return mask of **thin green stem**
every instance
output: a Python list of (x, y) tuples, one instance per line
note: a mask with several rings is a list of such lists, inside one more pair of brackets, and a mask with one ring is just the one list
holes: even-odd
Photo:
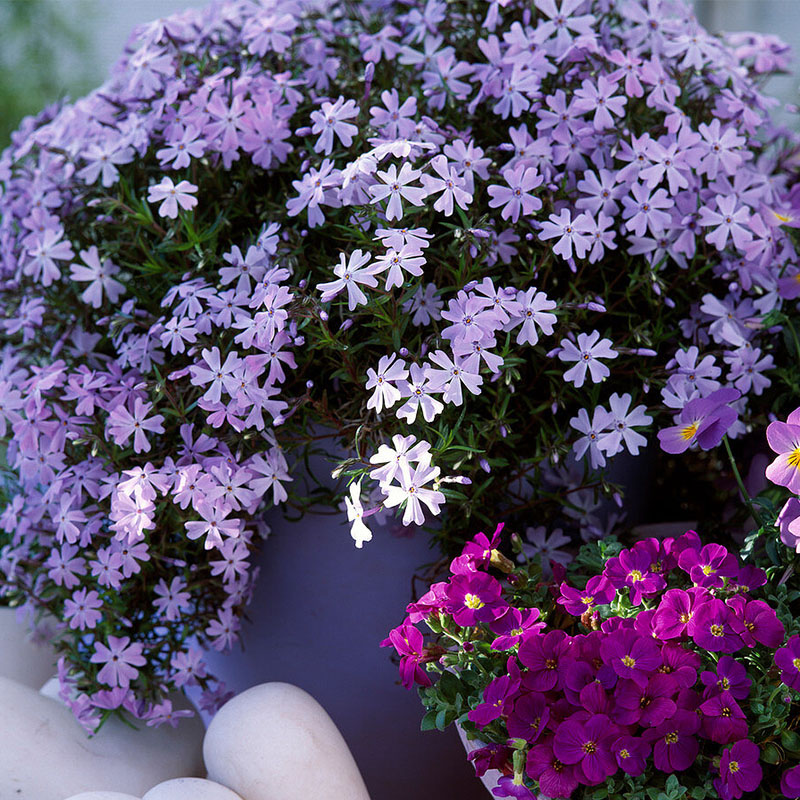
[(723, 440), (735, 479), (750, 514), (760, 529), (764, 524), (763, 520), (753, 504), (742, 479), (733, 455), (727, 435), (724, 435)]

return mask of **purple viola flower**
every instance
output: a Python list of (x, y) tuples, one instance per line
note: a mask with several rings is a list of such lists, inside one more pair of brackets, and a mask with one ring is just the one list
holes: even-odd
[(800, 765), (784, 771), (781, 780), (781, 791), (785, 797), (793, 800), (800, 797)]
[(777, 520), (780, 531), (780, 539), (787, 546), (800, 553), (800, 499), (792, 497), (787, 500), (780, 513)]
[(703, 398), (696, 398), (689, 401), (680, 413), (678, 425), (664, 429), (657, 434), (663, 450), (672, 454), (682, 453), (695, 443), (703, 450), (708, 450), (718, 445), (727, 431), (736, 420), (738, 415), (728, 404), (738, 399), (742, 395), (738, 390), (730, 388), (722, 388)]
[(480, 622), (489, 622), (500, 616), (508, 605), (501, 597), (502, 585), (491, 576), (484, 573), (472, 573), (474, 574), (455, 575), (447, 588), (448, 604), (446, 608), (460, 627), (472, 626)]
[(710, 543), (704, 546), (699, 552), (692, 548), (684, 550), (680, 555), (678, 562), (680, 568), (687, 572), (695, 585), (707, 588), (723, 587), (725, 577), (734, 578), (738, 575), (739, 568), (737, 556), (731, 553), (722, 545)]
[(536, 745), (529, 750), (526, 765), (526, 773), (538, 782), (540, 792), (549, 798), (568, 798), (578, 786), (580, 772), (576, 765), (563, 763), (554, 753), (553, 744), (553, 739)]
[(503, 715), (507, 713), (506, 708), (511, 703), (519, 688), (519, 681), (508, 675), (503, 675), (493, 679), (483, 691), (483, 702), (468, 712), (468, 718), (479, 727), (483, 727)]
[(518, 657), (520, 661), (528, 670), (524, 677), (523, 683), (526, 689), (543, 692), (552, 690), (561, 684), (562, 676), (560, 668), (574, 657), (571, 652), (574, 640), (561, 630), (553, 630), (543, 635), (539, 634), (526, 638), (520, 646)]
[(728, 604), (735, 612), (744, 629), (739, 632), (746, 646), (753, 648), (758, 642), (772, 649), (776, 648), (784, 642), (785, 630), (775, 611), (766, 602), (759, 600), (747, 601), (740, 595), (729, 599)]
[(631, 604), (635, 606), (640, 604), (643, 596), (649, 596), (659, 593), (665, 586), (665, 580), (661, 575), (651, 572), (652, 561), (651, 557), (645, 550), (632, 548), (628, 550), (623, 550), (619, 555), (608, 560), (605, 566), (603, 574), (617, 590), (625, 586), (629, 587)]
[(721, 744), (728, 744), (746, 736), (748, 728), (745, 714), (729, 691), (723, 691), (704, 701), (699, 708), (702, 715), (703, 732), (706, 737)]
[(525, 739), (530, 743), (535, 742), (546, 727), (549, 719), (549, 708), (545, 695), (537, 692), (531, 692), (518, 697), (514, 703), (513, 709), (508, 715), (506, 722), (509, 737)]
[(709, 651), (730, 653), (735, 652), (744, 646), (742, 639), (739, 632), (742, 628), (734, 613), (719, 599), (711, 598), (700, 604), (687, 628), (687, 632), (698, 647)]
[[(725, 750), (721, 757), (719, 766), (720, 774), (719, 778), (715, 779), (714, 784), (722, 800), (734, 800), (741, 797), (744, 793), (755, 791), (761, 783), (763, 776), (762, 768), (759, 763), (760, 751), (759, 746), (746, 738), (735, 742), (731, 748)], [(789, 797), (799, 796), (783, 792)]]
[(674, 714), (677, 708), (674, 698), (679, 688), (675, 679), (668, 674), (656, 673), (643, 685), (631, 680), (620, 680), (615, 688), (614, 695), (615, 706), (613, 716), (614, 720), (622, 725), (631, 725), (637, 723), (644, 727), (653, 727)]
[(651, 746), (643, 739), (628, 735), (623, 735), (614, 741), (611, 748), (618, 766), (626, 773), (634, 777), (641, 775), (645, 770), (648, 757), (651, 751)]
[(786, 646), (778, 649), (775, 655), (774, 660), (775, 665), (781, 670), (780, 680), (789, 687), (800, 691), (800, 635), (794, 635), (787, 641)]
[(650, 676), (662, 665), (662, 659), (659, 647), (653, 639), (640, 636), (635, 630), (621, 629), (611, 634), (601, 642), (600, 652), (603, 662), (611, 667), (619, 677), (629, 679), (642, 687), (647, 686)]
[(699, 744), (694, 735), (699, 730), (700, 722), (698, 715), (693, 711), (679, 708), (674, 716), (655, 727), (646, 730), (642, 736), (653, 746), (653, 759), (656, 768), (667, 773), (679, 772), (688, 769), (694, 762), (699, 750)]
[(722, 655), (717, 663), (715, 672), (703, 671), (700, 676), (702, 683), (707, 687), (705, 691), (706, 696), (714, 693), (729, 692), (734, 699), (741, 700), (747, 698), (750, 692), (752, 683), (743, 665), (727, 655)]
[(800, 494), (800, 407), (789, 414), (786, 422), (774, 421), (767, 428), (767, 441), (771, 449), (778, 454), (772, 463), (766, 468), (766, 477), (775, 484), (786, 487), (794, 494)]
[(502, 615), (492, 622), (490, 627), (497, 637), (491, 644), (492, 649), (500, 651), (510, 649), (516, 646), (525, 638), (534, 634), (545, 627), (545, 622), (539, 621), (540, 613), (539, 608), (519, 609), (510, 606)]
[(565, 583), (561, 583), (560, 590), (561, 596), (557, 602), (563, 605), (566, 611), (575, 616), (582, 616), (586, 611), (591, 611), (597, 606), (609, 603), (615, 596), (615, 589), (604, 575), (590, 577), (584, 590), (576, 589)]
[(617, 764), (612, 749), (612, 744), (619, 735), (619, 731), (606, 715), (595, 715), (584, 721), (572, 717), (562, 722), (555, 731), (553, 746), (554, 755), (563, 763), (578, 765), (586, 784), (593, 785), (601, 783), (617, 771)]
[(536, 796), (531, 789), (527, 788), (523, 783), (517, 781), (522, 779), (505, 775), (499, 778), (496, 787), (492, 789), (492, 794), (497, 797), (504, 798), (518, 798), (521, 800), (537, 800)]

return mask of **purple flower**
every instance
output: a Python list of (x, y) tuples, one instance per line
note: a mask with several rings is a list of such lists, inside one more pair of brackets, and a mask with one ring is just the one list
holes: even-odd
[(94, 643), (95, 651), (90, 660), (94, 664), (103, 664), (98, 674), (98, 680), (112, 687), (127, 688), (131, 681), (135, 679), (138, 674), (137, 668), (146, 664), (146, 660), (142, 654), (142, 644), (137, 642), (131, 643), (130, 637), (122, 637), (108, 636), (108, 646), (99, 641)]
[(560, 596), (557, 602), (563, 606), (567, 612), (575, 616), (582, 616), (586, 611), (591, 611), (597, 606), (609, 603), (614, 597), (616, 593), (614, 588), (604, 575), (590, 577), (584, 590), (578, 590), (563, 582), (560, 587)]
[(334, 135), (340, 139), (344, 147), (350, 147), (354, 137), (358, 132), (357, 126), (343, 121), (358, 116), (358, 108), (352, 99), (346, 100), (341, 96), (333, 103), (326, 101), (321, 104), (320, 110), (311, 112), (312, 128), (312, 133), (321, 135), (314, 146), (315, 152), (329, 155), (333, 149), (334, 141)]
[(628, 735), (624, 735), (615, 740), (611, 748), (618, 766), (626, 773), (634, 777), (641, 775), (645, 771), (647, 759), (651, 751), (651, 746), (643, 739)]
[(735, 246), (741, 250), (753, 237), (747, 226), (751, 217), (746, 206), (737, 207), (737, 198), (733, 195), (722, 196), (717, 194), (715, 200), (718, 211), (713, 211), (707, 206), (700, 208), (700, 224), (705, 227), (716, 226), (713, 231), (706, 234), (705, 240), (716, 247), (720, 251), (724, 249), (730, 236)]
[(517, 222), (521, 213), (525, 216), (530, 216), (533, 212), (542, 208), (542, 201), (530, 193), (534, 189), (543, 183), (543, 178), (534, 167), (527, 167), (523, 164), (519, 164), (515, 169), (506, 169), (503, 173), (503, 178), (508, 185), (504, 186), (494, 185), (489, 186), (487, 191), (491, 198), (488, 205), (493, 208), (503, 206), (501, 213), (502, 219), (509, 219), (513, 223)]
[(480, 622), (490, 622), (502, 615), (508, 604), (501, 598), (502, 586), (496, 579), (484, 573), (474, 573), (467, 575), (454, 575), (447, 589), (448, 604), (446, 608), (457, 624), (463, 627), (472, 626)]
[(524, 685), (526, 689), (542, 692), (551, 690), (560, 685), (563, 677), (559, 669), (573, 657), (571, 653), (573, 641), (563, 630), (552, 630), (543, 635), (539, 634), (526, 638), (520, 646), (518, 655), (519, 661), (529, 669), (524, 678)]
[(548, 797), (557, 798), (568, 798), (577, 787), (581, 774), (579, 768), (574, 764), (565, 764), (554, 754), (553, 739), (546, 742), (535, 745), (529, 750), (526, 765), (526, 773), (539, 782), (539, 791)]
[(566, 259), (572, 258), (573, 247), (578, 258), (583, 258), (592, 246), (590, 218), (587, 214), (580, 214), (573, 220), (570, 211), (566, 208), (561, 210), (560, 214), (551, 214), (548, 221), (542, 223), (539, 238), (543, 240), (559, 237), (558, 241), (552, 251)]
[(728, 690), (723, 691), (707, 699), (700, 705), (699, 709), (702, 714), (703, 730), (705, 735), (713, 741), (726, 745), (747, 735), (748, 728), (745, 713)]
[(518, 697), (514, 703), (513, 708), (508, 714), (506, 725), (510, 737), (524, 739), (531, 743), (535, 742), (546, 728), (549, 718), (549, 707), (544, 694), (536, 692), (531, 692)]
[[(760, 751), (759, 746), (746, 738), (735, 742), (732, 747), (724, 751), (719, 763), (720, 777), (714, 780), (714, 785), (723, 800), (730, 800), (741, 797), (744, 793), (755, 791), (761, 783), (763, 775), (762, 767), (759, 763)], [(784, 791), (788, 798), (793, 796)]]
[(652, 727), (673, 715), (677, 709), (674, 699), (678, 692), (678, 685), (675, 679), (667, 674), (657, 673), (652, 675), (643, 683), (624, 679), (619, 681), (614, 692), (615, 705), (613, 719), (621, 725), (631, 725), (637, 723), (644, 727)]
[(512, 797), (522, 800), (537, 800), (536, 795), (522, 783), (518, 783), (516, 777), (505, 776), (501, 776), (498, 780), (496, 787), (492, 789), (492, 794), (497, 797), (504, 798)]
[(369, 187), (369, 192), (372, 196), (372, 204), (389, 197), (386, 212), (386, 219), (390, 221), (395, 219), (400, 220), (403, 216), (402, 199), (406, 200), (416, 206), (422, 205), (427, 192), (424, 188), (410, 186), (411, 182), (419, 178), (423, 173), (419, 170), (414, 170), (407, 161), (402, 166), (398, 175), (396, 166), (392, 163), (386, 171), (377, 171), (377, 176), (382, 182)]
[(742, 395), (738, 390), (730, 388), (722, 388), (703, 398), (696, 398), (688, 402), (679, 415), (679, 425), (659, 431), (658, 436), (662, 449), (669, 453), (676, 454), (681, 453), (696, 443), (704, 450), (708, 450), (718, 445), (727, 431), (736, 420), (738, 415), (728, 404), (738, 399)]
[(415, 683), (421, 686), (431, 686), (431, 680), (421, 666), (424, 661), (424, 639), (422, 634), (414, 625), (405, 623), (390, 631), (388, 639), (382, 641), (381, 646), (393, 646), (400, 656), (400, 668), (401, 682), (405, 688), (410, 689)]
[(745, 645), (739, 633), (742, 627), (735, 614), (719, 599), (709, 598), (697, 606), (696, 610), (687, 628), (688, 633), (698, 647), (709, 651), (730, 653), (738, 650)]
[(780, 540), (789, 547), (800, 553), (800, 500), (795, 497), (790, 497), (782, 508), (777, 520), (780, 531)]
[(125, 445), (132, 434), (134, 438), (133, 447), (135, 453), (150, 451), (151, 446), (144, 431), (159, 433), (164, 433), (163, 423), (164, 417), (159, 414), (148, 417), (153, 404), (137, 398), (134, 402), (132, 414), (123, 404), (117, 405), (110, 413), (107, 424), (108, 433), (117, 445)]
[(514, 679), (509, 675), (503, 675), (492, 679), (483, 691), (483, 702), (468, 712), (468, 718), (479, 727), (483, 727), (507, 712), (507, 708), (513, 701), (519, 687), (519, 681)]
[(791, 688), (800, 691), (800, 635), (794, 635), (787, 641), (786, 646), (777, 650), (774, 657), (774, 663), (781, 671), (780, 677), (782, 682)]
[(774, 483), (786, 487), (794, 494), (800, 494), (800, 407), (789, 415), (786, 422), (774, 421), (767, 428), (767, 440), (770, 447), (779, 456), (766, 468), (766, 477)]
[(631, 604), (637, 606), (641, 603), (642, 597), (650, 596), (659, 592), (665, 587), (665, 580), (661, 575), (650, 571), (653, 564), (651, 557), (645, 550), (632, 548), (621, 552), (619, 556), (613, 557), (606, 562), (603, 574), (617, 590), (625, 586), (629, 587)]
[(704, 546), (700, 552), (692, 548), (685, 549), (680, 555), (678, 562), (680, 568), (687, 572), (695, 585), (707, 588), (722, 587), (724, 583), (724, 578), (734, 578), (738, 575), (739, 569), (737, 556), (731, 553), (722, 545), (711, 543)]
[(628, 629), (621, 629), (604, 638), (601, 643), (600, 652), (603, 662), (611, 667), (620, 678), (630, 679), (641, 687), (647, 686), (651, 674), (655, 672), (662, 664), (660, 649), (653, 639), (640, 636), (636, 631)]
[(612, 749), (612, 744), (620, 733), (606, 715), (594, 715), (584, 722), (573, 718), (563, 721), (556, 729), (553, 742), (553, 753), (562, 763), (578, 765), (586, 784), (593, 785), (601, 783), (616, 772), (618, 767)]
[(699, 744), (694, 734), (698, 732), (700, 725), (699, 717), (695, 712), (679, 708), (673, 717), (663, 722), (654, 728), (647, 729), (643, 734), (644, 739), (652, 744), (655, 768), (668, 773), (678, 772), (688, 769), (694, 762), (699, 750)]
[(719, 693), (726, 691), (730, 693), (732, 697), (738, 700), (746, 699), (750, 692), (752, 681), (747, 675), (745, 667), (730, 656), (722, 655), (717, 663), (716, 672), (704, 671), (700, 674), (700, 679), (706, 687), (705, 693)]
[(153, 203), (161, 202), (158, 212), (160, 216), (175, 219), (178, 214), (178, 207), (187, 210), (194, 208), (199, 200), (192, 194), (197, 192), (198, 187), (185, 180), (181, 180), (178, 184), (174, 184), (170, 177), (165, 176), (160, 184), (149, 187), (148, 202)]
[(729, 599), (728, 604), (736, 613), (737, 617), (743, 628), (740, 632), (741, 638), (747, 646), (753, 648), (758, 642), (773, 650), (784, 642), (785, 630), (775, 611), (765, 602), (761, 600), (746, 601), (744, 597), (740, 595)]
[(524, 609), (519, 609), (510, 606), (502, 615), (491, 623), (491, 629), (497, 636), (491, 644), (492, 649), (500, 651), (512, 649), (524, 639), (545, 627), (545, 623), (539, 621), (540, 613), (538, 608)]
[(781, 778), (781, 792), (788, 798), (796, 799), (800, 797), (800, 765), (785, 771)]
[(674, 639), (682, 636), (691, 622), (698, 601), (707, 593), (694, 590), (668, 589), (662, 597), (653, 620), (653, 628), (661, 639)]
[(617, 357), (618, 353), (611, 348), (612, 340), (605, 338), (600, 338), (599, 332), (595, 330), (591, 334), (579, 333), (577, 339), (577, 345), (568, 339), (563, 339), (560, 344), (561, 348), (557, 355), (559, 359), (566, 362), (574, 361), (578, 362), (564, 374), (564, 379), (573, 383), (577, 389), (582, 387), (588, 370), (593, 383), (597, 383), (609, 376), (610, 370), (597, 359), (604, 358), (612, 359)]

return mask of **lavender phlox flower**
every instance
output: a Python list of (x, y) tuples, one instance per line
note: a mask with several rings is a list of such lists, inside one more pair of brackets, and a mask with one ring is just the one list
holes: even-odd
[(392, 384), (407, 379), (409, 374), (405, 367), (405, 360), (399, 359), (394, 353), (388, 356), (382, 356), (379, 362), (377, 370), (368, 367), (367, 374), (366, 390), (374, 389), (373, 393), (367, 403), (367, 408), (374, 408), (379, 415), (384, 407), (390, 408), (401, 399), (401, 392)]
[(55, 261), (68, 261), (75, 256), (70, 242), (63, 239), (64, 229), (60, 226), (56, 229), (48, 229), (37, 235), (33, 241), (28, 241), (26, 253), (28, 258), (23, 259), (22, 273), (36, 281), (40, 281), (45, 288), (61, 278), (60, 268)]
[(301, 180), (292, 181), (293, 188), (298, 192), (298, 196), (291, 198), (286, 202), (287, 214), (291, 217), (299, 215), (303, 209), (307, 208), (309, 225), (312, 229), (322, 224), (325, 218), (321, 208), (322, 204), (335, 206), (337, 204), (331, 189), (339, 184), (341, 180), (340, 172), (334, 170), (333, 162), (325, 158), (319, 168), (311, 167), (304, 174)]
[(743, 154), (739, 150), (746, 141), (745, 137), (737, 135), (734, 126), (728, 125), (723, 131), (720, 119), (713, 119), (710, 124), (701, 123), (697, 129), (703, 138), (702, 147), (704, 151), (704, 155), (697, 168), (698, 174), (706, 174), (709, 180), (715, 179), (720, 169), (724, 174), (733, 175), (743, 161)]
[[(506, 302), (502, 308), (503, 312), (509, 316), (503, 327), (503, 331), (509, 331), (521, 325), (516, 337), (516, 343), (535, 345), (539, 338), (539, 328), (544, 335), (551, 335), (558, 317), (550, 312), (558, 306), (556, 302), (549, 299), (547, 294), (532, 287), (526, 290), (518, 290), (513, 306)], [(495, 303), (496, 310), (499, 304)]]
[(226, 357), (222, 363), (219, 349), (215, 346), (210, 349), (202, 349), (201, 354), (203, 359), (200, 363), (190, 366), (191, 381), (192, 385), (201, 386), (209, 385), (203, 396), (207, 400), (212, 403), (220, 402), (223, 387), (228, 394), (232, 395), (238, 390), (238, 382), (233, 373), (240, 364), (241, 360), (237, 352), (233, 349)]
[(474, 192), (474, 176), (476, 175), (485, 181), (489, 179), (488, 167), (491, 163), (491, 159), (484, 156), (484, 150), (476, 145), (472, 140), (466, 142), (461, 139), (456, 139), (450, 144), (446, 144), (443, 149), (444, 154), (456, 168), (464, 181), (464, 190), (471, 196)]
[(617, 357), (618, 353), (611, 347), (612, 343), (610, 339), (600, 337), (600, 333), (595, 330), (589, 334), (579, 333), (577, 339), (577, 345), (568, 339), (562, 339), (558, 353), (559, 360), (567, 362), (578, 362), (564, 373), (564, 380), (572, 382), (576, 388), (582, 387), (588, 370), (590, 376), (593, 383), (598, 383), (610, 375), (610, 370), (598, 359), (605, 358), (612, 359)]
[(723, 360), (731, 367), (727, 377), (739, 391), (746, 395), (752, 391), (757, 397), (772, 384), (772, 380), (762, 373), (773, 370), (775, 366), (772, 355), (768, 354), (762, 356), (761, 348), (746, 346), (724, 353)]
[(574, 107), (585, 114), (594, 111), (593, 122), (595, 130), (601, 131), (614, 126), (614, 116), (623, 116), (627, 98), (623, 96), (615, 96), (618, 86), (617, 82), (604, 75), (600, 75), (595, 83), (588, 79), (583, 79), (581, 88), (575, 91), (576, 102)]
[(98, 674), (98, 680), (112, 687), (118, 686), (126, 689), (139, 673), (137, 668), (146, 664), (146, 659), (142, 654), (143, 648), (142, 644), (138, 642), (131, 643), (130, 637), (117, 637), (110, 635), (107, 639), (107, 645), (98, 641), (94, 642), (95, 651), (90, 660), (94, 663), (103, 665)]
[(229, 252), (223, 254), (223, 259), (231, 266), (220, 268), (219, 272), (221, 285), (227, 285), (236, 280), (236, 292), (245, 294), (249, 294), (251, 289), (251, 279), (257, 282), (262, 278), (265, 272), (264, 259), (264, 252), (261, 248), (251, 245), (247, 250), (246, 255), (243, 256), (239, 247), (234, 245)]
[(530, 192), (542, 184), (543, 178), (534, 167), (527, 167), (523, 164), (519, 164), (513, 169), (506, 169), (501, 175), (508, 186), (490, 185), (487, 190), (491, 198), (488, 205), (493, 208), (502, 206), (501, 217), (515, 223), (518, 221), (521, 212), (523, 216), (529, 216), (534, 212), (542, 208), (542, 201)]
[(494, 309), (494, 304), (489, 298), (461, 290), (457, 296), (449, 301), (447, 310), (441, 312), (442, 318), (453, 323), (442, 330), (441, 336), (453, 342), (474, 341), (479, 341), (492, 334), (501, 326), (498, 315)]
[(321, 302), (328, 302), (343, 290), (347, 288), (348, 298), (348, 308), (352, 311), (358, 305), (367, 303), (368, 299), (359, 285), (359, 283), (374, 289), (378, 282), (375, 276), (375, 270), (373, 266), (364, 267), (371, 258), (370, 253), (365, 253), (356, 248), (346, 259), (344, 252), (339, 254), (339, 264), (333, 267), (333, 272), (337, 276), (336, 280), (317, 284), (317, 290), (322, 291)]
[(580, 409), (577, 416), (570, 419), (570, 426), (583, 434), (573, 445), (574, 456), (576, 460), (581, 460), (588, 451), (592, 469), (605, 466), (606, 462), (603, 452), (603, 443), (608, 433), (608, 429), (612, 421), (612, 417), (607, 410), (600, 406), (596, 406), (590, 420), (587, 410), (583, 408)]
[(256, 475), (250, 481), (249, 486), (259, 498), (271, 489), (273, 494), (273, 504), (276, 505), (288, 499), (288, 494), (282, 483), (294, 481), (289, 472), (285, 457), (278, 447), (273, 447), (264, 454), (254, 454), (246, 464), (247, 468)]
[(442, 300), (436, 296), (437, 288), (435, 284), (429, 283), (424, 286), (420, 284), (411, 298), (403, 304), (402, 309), (405, 313), (412, 313), (411, 322), (416, 326), (427, 325), (433, 320), (441, 319), (441, 310), (444, 304)]
[(457, 355), (454, 360), (442, 350), (437, 350), (429, 356), (431, 361), (435, 366), (427, 365), (426, 375), (430, 382), (430, 391), (443, 392), (443, 399), (445, 403), (452, 403), (456, 405), (462, 405), (463, 401), (462, 385), (472, 394), (477, 395), (481, 393), (482, 377), (476, 372), (471, 372), (467, 367), (464, 359), (459, 359)]
[(385, 465), (374, 469), (370, 473), (370, 477), (384, 485), (390, 484), (401, 471), (410, 474), (413, 462), (430, 463), (430, 444), (425, 441), (417, 441), (413, 435), (405, 436), (396, 433), (392, 438), (393, 447), (382, 443), (376, 452), (370, 458), (370, 463)]
[(669, 380), (674, 383), (673, 379), (678, 376), (692, 388), (698, 390), (700, 394), (704, 396), (721, 387), (717, 379), (721, 373), (721, 369), (715, 364), (715, 357), (709, 353), (700, 358), (699, 350), (694, 344), (685, 350), (678, 350), (675, 354), (674, 359), (667, 363), (667, 369), (677, 368)]
[(616, 201), (626, 194), (626, 186), (617, 183), (617, 173), (604, 169), (600, 169), (596, 172), (589, 170), (585, 171), (581, 180), (577, 181), (577, 189), (585, 195), (576, 200), (576, 209), (595, 215), (601, 212), (612, 218), (618, 213), (619, 207)]
[(658, 436), (662, 449), (669, 453), (677, 454), (683, 452), (696, 443), (702, 450), (709, 450), (718, 445), (727, 431), (737, 419), (737, 412), (727, 404), (740, 398), (740, 391), (730, 388), (721, 388), (704, 398), (696, 398), (688, 402), (678, 416), (678, 425), (659, 431)]
[(592, 241), (589, 234), (591, 229), (591, 218), (585, 214), (580, 214), (573, 219), (570, 210), (564, 207), (558, 215), (551, 214), (548, 221), (541, 223), (540, 239), (544, 240), (559, 237), (559, 241), (553, 246), (553, 251), (565, 259), (572, 259), (573, 246), (577, 258), (584, 258), (592, 245)]
[(195, 509), (203, 520), (190, 520), (185, 522), (186, 535), (189, 539), (194, 540), (204, 536), (204, 549), (209, 550), (215, 547), (220, 548), (223, 542), (223, 536), (237, 538), (241, 532), (241, 519), (227, 519), (232, 510), (230, 506), (224, 503), (218, 503), (212, 504), (206, 501), (200, 501)]
[(647, 229), (651, 232), (653, 236), (657, 237), (671, 224), (671, 215), (665, 210), (674, 207), (674, 202), (664, 189), (658, 189), (653, 192), (646, 185), (636, 182), (630, 188), (630, 195), (622, 196), (623, 210), (623, 217), (626, 221), (625, 228), (640, 237), (645, 236)]
[(387, 291), (395, 287), (401, 287), (406, 280), (405, 273), (418, 277), (424, 273), (422, 268), (426, 261), (424, 256), (419, 248), (410, 244), (405, 244), (399, 249), (390, 248), (369, 266), (369, 271), (375, 275), (387, 272), (385, 287)]
[(426, 506), (432, 514), (439, 515), (440, 506), (445, 503), (445, 496), (435, 488), (430, 488), (425, 485), (433, 480), (436, 487), (441, 468), (432, 466), (428, 460), (419, 462), (413, 470), (401, 470), (399, 475), (400, 485), (392, 484), (385, 484), (381, 487), (386, 495), (384, 502), (385, 507), (392, 508), (405, 503), (405, 509), (403, 517), (403, 524), (408, 525), (412, 524), (423, 525), (425, 518), (422, 505)]
[(399, 388), (402, 397), (408, 398), (404, 404), (396, 411), (398, 417), (405, 418), (408, 424), (412, 424), (416, 418), (420, 409), (426, 421), (431, 422), (444, 408), (443, 404), (432, 395), (440, 392), (433, 384), (426, 367), (414, 363), (410, 367), (410, 380), (406, 380), (400, 383)]
[(354, 137), (358, 132), (358, 126), (343, 121), (358, 116), (358, 108), (352, 99), (346, 100), (341, 96), (333, 103), (326, 101), (321, 104), (320, 110), (311, 112), (312, 128), (312, 133), (321, 135), (314, 146), (315, 152), (329, 155), (333, 149), (334, 141), (334, 136), (338, 137), (344, 147), (350, 147)]
[(402, 138), (412, 136), (414, 131), (414, 123), (412, 119), (417, 113), (417, 101), (414, 96), (410, 96), (400, 103), (397, 88), (382, 91), (381, 97), (384, 107), (374, 106), (370, 108), (371, 122), (372, 126), (380, 129), (387, 138)]
[(467, 191), (465, 180), (459, 176), (454, 166), (449, 163), (445, 155), (438, 155), (431, 160), (430, 165), (439, 176), (438, 178), (424, 173), (420, 180), (429, 196), (441, 192), (443, 192), (433, 205), (434, 209), (443, 213), (447, 216), (451, 216), (454, 209), (454, 203), (463, 209), (467, 209), (473, 198), (471, 192)]
[(132, 413), (121, 403), (117, 405), (111, 410), (106, 425), (108, 433), (118, 445), (125, 445), (132, 434), (134, 438), (133, 446), (136, 453), (150, 451), (151, 445), (145, 432), (158, 433), (164, 433), (163, 421), (165, 416), (158, 414), (148, 416), (154, 404), (138, 399), (134, 400)]
[(427, 193), (426, 188), (410, 186), (411, 182), (417, 180), (422, 174), (421, 170), (414, 170), (409, 163), (404, 162), (398, 174), (396, 165), (391, 164), (386, 171), (377, 171), (377, 176), (382, 182), (369, 187), (369, 192), (372, 196), (371, 203), (376, 203), (388, 197), (386, 212), (386, 217), (388, 221), (401, 219), (403, 215), (402, 199), (416, 206), (421, 206)]
[(346, 507), (346, 511), (348, 520), (351, 524), (351, 535), (357, 548), (363, 547), (363, 542), (372, 540), (372, 533), (363, 521), (364, 514), (364, 510), (361, 499), (361, 488), (362, 480), (350, 484), (349, 491), (349, 496), (345, 496), (344, 500)]
[(609, 399), (611, 421), (607, 423), (610, 431), (598, 444), (601, 450), (605, 451), (607, 455), (611, 456), (622, 450), (624, 444), (632, 455), (638, 455), (639, 448), (646, 445), (646, 438), (641, 434), (633, 430), (633, 426), (649, 425), (653, 418), (646, 413), (646, 408), (643, 404), (630, 409), (632, 399), (630, 394), (626, 393), (621, 396), (614, 392)]
[(548, 40), (554, 37), (554, 41), (547, 43), (552, 45), (552, 55), (557, 57), (563, 54), (569, 47), (575, 35), (584, 36), (593, 36), (594, 15), (588, 14), (577, 15), (573, 14), (584, 4), (579, 0), (563, 0), (558, 7), (555, 0), (535, 0), (536, 8), (543, 12), (548, 19), (540, 23), (537, 29), (537, 33), (540, 40)]
[(118, 299), (125, 291), (125, 286), (112, 277), (119, 273), (119, 268), (106, 258), (101, 265), (97, 247), (93, 245), (89, 249), (79, 251), (85, 266), (76, 264), (70, 264), (70, 277), (74, 280), (83, 282), (90, 281), (89, 285), (81, 295), (81, 299), (94, 308), (99, 308), (102, 304), (104, 291), (111, 305), (116, 303)]
[(705, 227), (715, 226), (713, 230), (706, 234), (705, 240), (716, 247), (720, 251), (724, 249), (730, 237), (736, 247), (742, 250), (746, 244), (752, 240), (752, 232), (746, 227), (751, 217), (746, 206), (738, 206), (737, 199), (734, 195), (716, 195), (715, 200), (717, 211), (712, 210), (707, 206), (700, 207), (700, 224)]
[(104, 188), (110, 188), (119, 179), (119, 172), (117, 166), (129, 163), (135, 158), (135, 152), (123, 137), (111, 135), (106, 138), (97, 140), (87, 144), (85, 151), (81, 154), (82, 158), (87, 164), (77, 172), (78, 176), (88, 184), (94, 184), (99, 177)]
[(154, 592), (157, 596), (153, 604), (159, 614), (163, 615), (167, 621), (177, 621), (180, 617), (181, 612), (190, 608), (191, 595), (186, 589), (188, 585), (178, 576), (174, 576), (168, 585), (162, 577), (154, 588)]
[(158, 210), (160, 216), (175, 219), (178, 214), (178, 207), (187, 210), (194, 208), (198, 202), (194, 194), (198, 190), (197, 186), (185, 180), (181, 180), (176, 185), (169, 176), (165, 176), (160, 183), (149, 187), (148, 202), (153, 203), (161, 203)]
[(572, 559), (572, 555), (560, 549), (563, 545), (570, 544), (571, 539), (563, 534), (562, 529), (556, 528), (548, 534), (546, 526), (526, 527), (525, 538), (522, 542), (522, 553), (518, 556), (518, 560), (522, 561), (526, 558), (531, 559), (539, 558), (541, 566), (543, 578), (548, 578), (552, 573), (551, 561), (561, 565), (567, 565)]

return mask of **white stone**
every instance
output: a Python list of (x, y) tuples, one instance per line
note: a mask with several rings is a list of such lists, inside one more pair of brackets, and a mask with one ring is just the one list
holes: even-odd
[(149, 790), (141, 800), (243, 800), (240, 796), (228, 788), (214, 781), (197, 778), (177, 778), (160, 784)]
[(36, 689), (56, 671), (56, 654), (49, 644), (38, 644), (33, 642), (25, 625), (18, 623), (15, 610), (5, 606), (0, 606), (0, 675)]
[(129, 794), (113, 791), (90, 791), (80, 793), (67, 798), (67, 800), (141, 800), (143, 799)]
[(268, 683), (256, 686), (231, 699), (214, 717), (206, 733), (203, 750), (209, 778), (230, 788), (247, 800), (309, 800), (314, 797), (329, 800), (370, 800), (357, 766), (340, 732), (323, 708), (306, 692), (292, 685), (281, 683)]
[(178, 727), (147, 728), (139, 723), (136, 731), (117, 719), (109, 719), (96, 737), (89, 738), (66, 706), (12, 680), (0, 678), (0, 800), (58, 800), (81, 792), (109, 790), (140, 797), (151, 787), (170, 778), (203, 774), (201, 756), (202, 724), (198, 718), (181, 720)]

